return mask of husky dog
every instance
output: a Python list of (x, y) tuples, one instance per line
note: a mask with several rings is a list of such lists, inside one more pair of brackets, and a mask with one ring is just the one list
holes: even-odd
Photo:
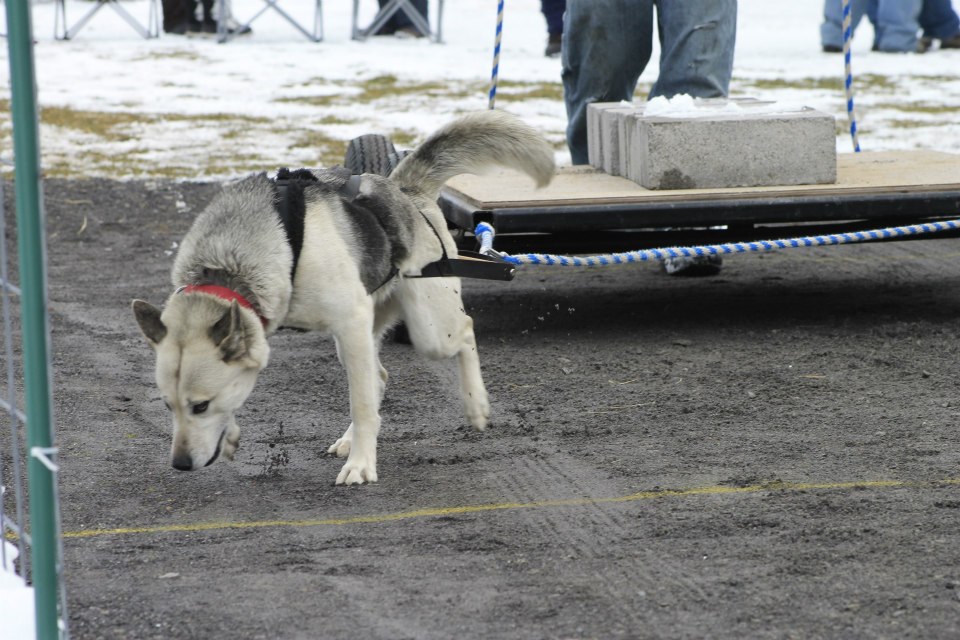
[(454, 175), (503, 166), (525, 172), (541, 187), (550, 181), (555, 170), (552, 148), (533, 128), (502, 112), (489, 111), (463, 117), (438, 130), (399, 164), (389, 178), (365, 173), (353, 198), (317, 182), (303, 186), (302, 237), (291, 238), (278, 217), (278, 186), (264, 174), (254, 175), (223, 189), (198, 217), (182, 242), (171, 273), (175, 290), (162, 311), (139, 299), (131, 304), (139, 327), (156, 352), (156, 383), (173, 417), (172, 467), (186, 471), (210, 465), (221, 456), (232, 460), (240, 434), (234, 415), (248, 397), (269, 356), (267, 337), (281, 326), (330, 332), (348, 379), (351, 424), (327, 451), (347, 459), (335, 482), (349, 485), (377, 481), (376, 443), (380, 425), (379, 408), (388, 376), (377, 355), (383, 333), (398, 321), (405, 322), (416, 351), (431, 359), (458, 357), (461, 398), (467, 418), (477, 431), (486, 428), (490, 408), (480, 369), (472, 320), (463, 310), (459, 278), (415, 278), (424, 267), (445, 255), (456, 256), (456, 246), (436, 203), (441, 186)]

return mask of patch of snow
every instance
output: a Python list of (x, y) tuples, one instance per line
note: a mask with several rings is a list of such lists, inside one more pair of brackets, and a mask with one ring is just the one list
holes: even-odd
[(0, 636), (5, 640), (33, 640), (35, 636), (34, 605), (34, 596), (33, 589), (25, 584), (21, 577), (14, 572), (14, 562), (18, 556), (18, 549), (7, 541), (1, 540), (4, 550), (3, 558), (5, 562), (0, 567), (0, 621), (2, 621), (2, 632)]
[[(313, 44), (270, 8), (252, 23), (253, 35), (221, 44), (212, 39), (166, 35), (145, 41), (107, 4), (70, 42), (53, 39), (55, 3), (41, 0), (33, 4), (38, 98), (42, 107), (133, 114), (121, 137), (94, 140), (77, 130), (41, 126), (41, 147), (46, 165), (90, 166), (91, 155), (124, 154), (131, 166), (113, 177), (159, 175), (164, 166), (195, 172), (195, 178), (229, 177), (238, 157), (254, 155), (253, 164), (269, 159), (265, 171), (281, 166), (316, 166), (320, 153), (303, 142), (307, 132), (342, 141), (367, 133), (402, 132), (415, 143), (460, 112), (486, 109), (498, 6), (488, 0), (458, 0), (443, 7), (443, 43), (375, 36), (364, 41), (351, 40), (352, 2), (323, 2), (324, 41)], [(872, 29), (865, 20), (851, 43), (860, 135), (863, 150), (927, 149), (960, 150), (960, 50), (941, 50), (923, 54), (885, 54), (871, 51)], [(846, 130), (843, 55), (820, 52), (819, 34), (823, 0), (740, 0), (732, 95), (786, 104), (800, 104), (835, 115), (840, 129)], [(542, 83), (560, 88), (561, 60), (544, 56), (546, 28), (538, 0), (514, 0), (505, 6), (499, 74), (501, 98), (522, 91), (521, 83)], [(559, 162), (570, 163), (565, 147), (566, 110), (559, 96), (496, 102), (538, 128), (557, 146)], [(399, 84), (438, 83), (442, 92), (402, 93), (377, 101), (349, 99), (364, 93), (363, 82), (389, 76)], [(303, 24), (311, 24), (314, 0), (279, 0), (279, 5)], [(233, 14), (242, 22), (266, 7), (264, 0), (233, 0)], [(639, 101), (657, 76), (660, 49), (655, 42), (653, 56), (641, 77)], [(124, 8), (144, 23), (149, 13), (149, 0), (121, 0)], [(65, 0), (68, 20), (75, 23), (92, 5), (86, 0)], [(361, 0), (359, 24), (368, 25), (378, 5), (374, 0)], [(849, 137), (841, 130), (836, 138), (838, 151), (852, 151)], [(0, 65), (0, 87), (8, 87), (7, 64)], [(0, 133), (9, 136), (9, 121), (0, 113)], [(432, 2), (431, 19), (436, 20), (437, 2)], [(200, 122), (184, 116), (207, 116)], [(322, 97), (336, 96), (330, 105)]]

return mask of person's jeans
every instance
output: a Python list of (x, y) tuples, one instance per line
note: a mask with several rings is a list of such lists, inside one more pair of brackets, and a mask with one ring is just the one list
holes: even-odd
[[(842, 0), (825, 0), (823, 12), (824, 20), (820, 28), (822, 47), (842, 48), (843, 44), (842, 7)], [(854, 32), (866, 13), (871, 23), (875, 25), (876, 21), (877, 0), (850, 0), (851, 34)]]
[(546, 19), (548, 35), (558, 35), (562, 33), (563, 23), (563, 16), (566, 4), (565, 0), (541, 0), (541, 11)]
[(960, 33), (960, 18), (952, 7), (951, 0), (923, 0), (921, 12), (919, 18), (919, 23), (925, 37), (934, 38), (942, 40), (950, 38)]
[(648, 97), (688, 94), (697, 97), (721, 97), (727, 95), (732, 72), (736, 30), (737, 0), (568, 0), (564, 21), (562, 58), (564, 95), (568, 118), (567, 137), (573, 164), (587, 164), (586, 113), (588, 103), (632, 100), (638, 78), (651, 58), (654, 27), (654, 4), (657, 10), (657, 25), (661, 46), (659, 76)]
[[(852, 32), (854, 31), (865, 13), (874, 25), (876, 35), (874, 45), (878, 50), (886, 52), (913, 52), (917, 50), (919, 25), (919, 17), (925, 0), (850, 0)], [(821, 44), (825, 47), (843, 48), (842, 11), (842, 0), (826, 0), (824, 6), (824, 21), (821, 27)]]

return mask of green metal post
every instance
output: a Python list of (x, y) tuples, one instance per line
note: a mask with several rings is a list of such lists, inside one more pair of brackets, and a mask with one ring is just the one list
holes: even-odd
[[(15, 187), (20, 281), (25, 401), (27, 418), (27, 448), (31, 452), (36, 448), (48, 449), (53, 446), (52, 403), (49, 367), (49, 331), (45, 306), (47, 301), (45, 227), (40, 180), (39, 142), (31, 17), (29, 0), (5, 0), (7, 22), (15, 164)], [(32, 574), (35, 593), (37, 638), (43, 640), (58, 639), (57, 533), (54, 490), (55, 475), (32, 453), (28, 463)]]

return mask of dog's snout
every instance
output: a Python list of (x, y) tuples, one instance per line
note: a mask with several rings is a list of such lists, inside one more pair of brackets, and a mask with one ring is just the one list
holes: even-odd
[(191, 456), (188, 454), (176, 454), (172, 460), (172, 466), (176, 469), (182, 471), (189, 471), (193, 469), (193, 462)]

